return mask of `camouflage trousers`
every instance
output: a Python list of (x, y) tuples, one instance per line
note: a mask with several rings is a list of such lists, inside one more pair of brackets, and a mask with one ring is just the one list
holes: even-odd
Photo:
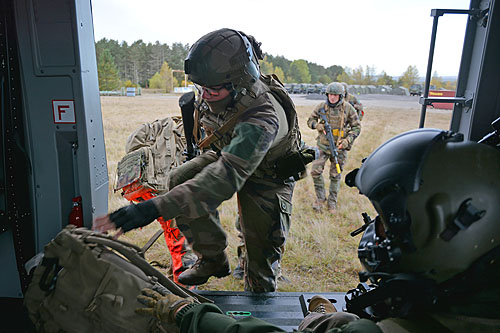
[[(329, 173), (330, 183), (328, 199), (328, 208), (336, 208), (339, 189), (340, 189), (341, 175), (337, 172), (334, 159), (330, 153), (319, 148), (320, 153), (318, 158), (312, 162), (311, 175), (313, 179), (316, 196), (319, 201), (326, 201), (323, 173), (326, 162), (330, 159), (330, 171)], [(338, 156), (338, 160), (341, 170), (342, 170), (347, 158), (347, 150), (340, 150)]]
[[(245, 245), (245, 262), (244, 273), (245, 290), (256, 292), (271, 292), (276, 290), (277, 282), (277, 274), (274, 263), (280, 260), (290, 225), (290, 218), (292, 207), (292, 196), (295, 182), (278, 183), (267, 180), (251, 178), (247, 180), (244, 186), (237, 194), (238, 210), (240, 214), (240, 225)], [(214, 257), (223, 253), (227, 245), (227, 236), (221, 225), (218, 210), (198, 218), (192, 219), (181, 215), (176, 218), (177, 225), (184, 235), (195, 253), (200, 257)], [(218, 159), (217, 155), (205, 153), (172, 170), (170, 174), (169, 187), (170, 189), (196, 176), (203, 168)]]
[[(235, 222), (235, 227), (238, 232), (239, 243), (237, 247), (237, 258), (238, 262), (237, 267), (241, 267), (239, 268), (243, 270), (246, 265), (246, 252), (244, 236), (241, 230), (240, 219), (238, 215)], [(287, 278), (283, 276), (281, 266), (281, 260), (277, 260), (279, 261), (274, 262), (272, 266), (275, 273), (277, 277), (278, 281), (291, 282)], [(281, 255), (283, 255), (285, 251), (284, 244), (281, 248)]]

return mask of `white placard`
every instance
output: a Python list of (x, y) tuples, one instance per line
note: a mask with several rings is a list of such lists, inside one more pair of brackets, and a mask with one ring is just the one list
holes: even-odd
[(53, 111), (54, 123), (59, 124), (75, 124), (76, 122), (75, 112), (74, 105), (74, 100), (53, 100), (52, 103), (53, 107)]

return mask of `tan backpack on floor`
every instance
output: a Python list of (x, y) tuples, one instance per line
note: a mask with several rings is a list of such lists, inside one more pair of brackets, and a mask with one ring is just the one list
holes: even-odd
[(43, 259), (34, 272), (33, 277), (25, 296), (25, 304), (30, 316), (38, 331), (45, 332), (152, 332), (161, 331), (174, 332), (178, 329), (161, 324), (152, 317), (139, 315), (134, 312), (135, 308), (145, 307), (135, 299), (145, 287), (151, 288), (155, 283), (159, 283), (177, 295), (186, 297), (191, 296), (203, 302), (208, 300), (175, 284), (154, 268), (142, 257), (140, 248), (132, 244), (113, 239), (109, 236), (69, 225), (45, 246)]

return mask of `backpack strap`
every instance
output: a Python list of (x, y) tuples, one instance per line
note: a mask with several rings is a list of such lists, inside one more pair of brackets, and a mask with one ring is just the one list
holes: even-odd
[(218, 140), (222, 139), (225, 134), (230, 130), (233, 129), (238, 119), (243, 113), (246, 109), (240, 109), (226, 122), (218, 129), (216, 129), (209, 135), (201, 141), (198, 145), (200, 149), (203, 149), (209, 146), (214, 143)]
[(109, 247), (122, 255), (144, 272), (147, 276), (153, 276), (157, 278), (159, 283), (165, 286), (169, 291), (178, 296), (183, 297), (193, 297), (200, 302), (206, 303), (207, 302), (212, 303), (214, 302), (185, 288), (173, 282), (164, 275), (149, 264), (135, 249), (129, 248), (120, 242), (103, 237), (97, 233), (91, 233), (93, 234), (88, 234), (82, 237), (82, 240), (88, 243), (94, 243)]
[(141, 248), (134, 244), (124, 241), (118, 239), (114, 239), (113, 236), (106, 234), (98, 233), (94, 231), (84, 228), (75, 228), (70, 230), (70, 232), (84, 237), (89, 236), (96, 236), (102, 238), (111, 240), (111, 241), (119, 243), (126, 247), (130, 247), (137, 251), (140, 256), (144, 257), (144, 255), (142, 251), (141, 252)]
[[(215, 130), (198, 144), (199, 148), (203, 149), (209, 146), (218, 140), (222, 139), (226, 133), (233, 129), (241, 115), (250, 107), (257, 97), (265, 93), (269, 92), (276, 98), (278, 102), (284, 109), (287, 116), (287, 121), (289, 121), (289, 109), (295, 110), (292, 99), (284, 92), (280, 94), (279, 87), (284, 91), (282, 84), (276, 75), (272, 74), (270, 75), (262, 75), (260, 80), (256, 82), (251, 91), (244, 89), (241, 93), (243, 96), (238, 100), (233, 108), (237, 111), (227, 122), (222, 125), (219, 129)], [(294, 118), (292, 118), (289, 124), (289, 133), (297, 125)]]
[(163, 229), (159, 229), (147, 242), (143, 247), (142, 247), (140, 252), (143, 254), (150, 248), (163, 233)]
[(226, 133), (233, 129), (237, 122), (239, 118), (248, 108), (252, 104), (256, 97), (256, 96), (250, 93), (248, 94), (246, 90), (242, 92), (243, 95), (233, 108), (237, 110), (235, 114), (228, 119), (219, 129), (215, 129), (212, 133), (202, 140), (198, 145), (199, 149), (203, 149), (211, 145), (217, 141), (222, 139)]
[(337, 140), (336, 144), (338, 144), (338, 142), (342, 137), (343, 139), (344, 120), (345, 114), (345, 108), (346, 104), (345, 100), (341, 102), (343, 103), (342, 104), (340, 112), (341, 112), (341, 119), (340, 124), (339, 135), (337, 136)]

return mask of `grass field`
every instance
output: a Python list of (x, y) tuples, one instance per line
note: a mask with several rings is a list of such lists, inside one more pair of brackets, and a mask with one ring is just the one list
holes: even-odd
[[(358, 282), (358, 272), (361, 268), (357, 259), (356, 252), (360, 236), (353, 238), (348, 233), (362, 225), (361, 213), (366, 212), (374, 218), (374, 210), (368, 200), (359, 194), (357, 190), (342, 184), (339, 196), (338, 209), (334, 215), (327, 212), (317, 213), (312, 210), (312, 204), (315, 198), (312, 180), (309, 176), (298, 182), (294, 192), (293, 205), (292, 224), (282, 263), (283, 274), (292, 282), (279, 284), (279, 291), (345, 291), (355, 286)], [(109, 209), (111, 211), (129, 203), (118, 193), (112, 191), (118, 161), (124, 156), (126, 138), (140, 124), (179, 114), (178, 96), (152, 94), (135, 97), (123, 97), (105, 96), (101, 97), (105, 139), (110, 184)], [(418, 127), (420, 106), (414, 102), (407, 107), (393, 106), (388, 102), (388, 106), (380, 107), (380, 103), (369, 104), (365, 103), (366, 114), (362, 122), (362, 131), (349, 154), (343, 175), (360, 166), (362, 159), (366, 157), (383, 142), (397, 134)], [(235, 197), (220, 205), (221, 222), (228, 234), (229, 244), (227, 251), (233, 269), (236, 264), (236, 248), (238, 240), (234, 224), (237, 212)], [(303, 140), (310, 145), (314, 145), (316, 133), (305, 125), (313, 106), (297, 104), (297, 108)], [(243, 283), (230, 276), (220, 279), (211, 279), (199, 289), (224, 290), (243, 290)], [(142, 246), (161, 226), (155, 222), (146, 227), (128, 233), (121, 238)], [(452, 112), (430, 110), (427, 115), (426, 127), (448, 129)], [(147, 259), (157, 261), (168, 266), (170, 262), (170, 257), (163, 238), (160, 238), (147, 253)], [(328, 180), (327, 165), (324, 177)]]

